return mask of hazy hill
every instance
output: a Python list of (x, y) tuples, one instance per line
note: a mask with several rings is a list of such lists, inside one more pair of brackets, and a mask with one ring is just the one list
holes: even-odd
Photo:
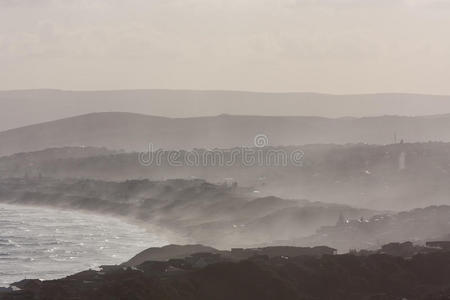
[(370, 248), (374, 249), (386, 243), (412, 241), (423, 244), (427, 241), (432, 240), (448, 240), (447, 232), (450, 232), (450, 206), (446, 206), (433, 206), (406, 211), (390, 215), (380, 215), (365, 219), (350, 220), (330, 227), (326, 226), (320, 229), (316, 234), (309, 237), (298, 240), (295, 244), (302, 245), (318, 245), (324, 243), (341, 251), (346, 251), (349, 249), (366, 249)]
[(67, 159), (80, 159), (107, 155), (118, 154), (118, 151), (112, 151), (105, 148), (85, 147), (64, 147), (60, 148), (51, 148), (34, 152), (25, 152), (19, 153), (9, 156), (0, 157), (0, 165), (3, 165), (4, 169), (10, 172), (20, 166), (36, 167), (45, 162), (49, 162), (50, 161), (54, 163), (57, 161)]
[(388, 115), (402, 115), (411, 116), (450, 113), (450, 96), (419, 95), (413, 94), (377, 94), (355, 95), (337, 95), (310, 93), (266, 93), (231, 91), (156, 90), (76, 91), (48, 90), (24, 90), (22, 91), (0, 91), (0, 131), (52, 120), (64, 118), (93, 112), (114, 111), (122, 111), (170, 117), (190, 117), (210, 115), (218, 115), (222, 113), (244, 115), (305, 115), (329, 117), (333, 118), (350, 116), (354, 117)]
[[(132, 178), (148, 178), (152, 180), (159, 180), (181, 178), (198, 178), (217, 183), (224, 183), (231, 178), (237, 182), (239, 186), (252, 187), (253, 195), (276, 195), (280, 197), (355, 205), (368, 208), (402, 210), (431, 205), (450, 204), (448, 196), (450, 192), (450, 143), (399, 143), (390, 145), (369, 145), (359, 144), (337, 145), (307, 145), (303, 146), (270, 148), (288, 153), (294, 149), (301, 149), (304, 154), (302, 165), (258, 165), (248, 166), (242, 165), (242, 159), (238, 157), (235, 164), (229, 166), (215, 165), (202, 166), (169, 165), (166, 160), (170, 152), (164, 152), (161, 165), (144, 166), (139, 163), (137, 153), (106, 153), (101, 156), (98, 151), (86, 157), (89, 148), (81, 148), (77, 151), (61, 151), (64, 156), (55, 149), (10, 156), (0, 157), (0, 177), (36, 177), (40, 175), (55, 178), (88, 178), (112, 181), (122, 181)], [(259, 201), (255, 207), (261, 208), (273, 205), (274, 201), (267, 202)]]
[(155, 148), (177, 149), (206, 148), (229, 148), (237, 146), (253, 146), (255, 135), (264, 134), (268, 136), (270, 145), (294, 145), (321, 143), (367, 143), (380, 144), (393, 143), (395, 133), (399, 140), (414, 141), (450, 141), (450, 115), (443, 115), (423, 117), (408, 117), (388, 116), (364, 118), (349, 118), (331, 119), (315, 117), (285, 117), (239, 116), (223, 115), (212, 117), (184, 118), (167, 118), (128, 113), (95, 113), (43, 123), (5, 131), (0, 133), (0, 155), (39, 150), (52, 147), (75, 146), (87, 146), (140, 151), (145, 151), (151, 142)]
[(376, 211), (354, 208), (342, 205), (290, 201), (272, 197), (260, 199), (246, 189), (211, 184), (201, 180), (171, 180), (163, 181), (133, 180), (121, 182), (110, 182), (82, 179), (61, 180), (45, 178), (29, 178), (25, 179), (0, 179), (0, 202), (19, 205), (49, 206), (55, 208), (74, 209), (123, 217), (134, 222), (139, 222), (153, 230), (159, 230), (161, 235), (170, 234), (168, 238), (170, 241), (208, 244), (217, 247), (228, 247), (247, 245), (261, 245), (280, 239), (291, 239), (309, 235), (322, 226), (335, 224), (340, 213), (353, 218), (362, 216), (369, 217), (377, 213)]

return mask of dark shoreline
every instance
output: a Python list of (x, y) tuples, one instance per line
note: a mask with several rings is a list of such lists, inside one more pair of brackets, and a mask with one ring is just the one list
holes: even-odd
[[(421, 252), (405, 257), (379, 253), (360, 253), (337, 255), (325, 252), (317, 252), (313, 249), (289, 247), (276, 247), (257, 250), (236, 249), (230, 252), (223, 252), (199, 245), (171, 246), (149, 249), (147, 253), (149, 260), (135, 264), (116, 266), (103, 266), (101, 271), (85, 271), (55, 281), (23, 280), (15, 285), (21, 290), (0, 292), (0, 300), (57, 300), (61, 299), (108, 300), (114, 299), (179, 300), (271, 300), (275, 299), (290, 300), (301, 299), (328, 300), (396, 300), (400, 299), (417, 300), (445, 300), (450, 298), (450, 252), (441, 251)], [(165, 252), (170, 258), (170, 253), (179, 252), (171, 259), (150, 260)], [(197, 250), (208, 252), (192, 253)]]

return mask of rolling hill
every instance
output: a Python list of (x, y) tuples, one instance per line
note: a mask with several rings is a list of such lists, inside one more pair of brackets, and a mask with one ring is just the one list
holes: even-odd
[(229, 148), (243, 146), (254, 146), (254, 137), (261, 133), (268, 137), (269, 145), (279, 146), (324, 143), (334, 143), (339, 144), (350, 143), (388, 144), (394, 142), (394, 136), (409, 142), (450, 141), (450, 115), (441, 115), (422, 117), (411, 117), (389, 116), (358, 118), (344, 118), (334, 119), (315, 117), (242, 116), (224, 115), (209, 117), (181, 118), (169, 118), (130, 113), (110, 112), (106, 113), (93, 113), (19, 128), (0, 132), (0, 156), (55, 147), (78, 146), (104, 147), (129, 151), (146, 151), (150, 142), (156, 149)]
[(390, 115), (400, 115), (411, 116), (450, 113), (450, 96), (412, 94), (386, 93), (382, 94), (338, 95), (311, 93), (271, 93), (236, 91), (159, 90), (68, 91), (49, 89), (33, 90), (0, 91), (0, 131), (11, 129), (33, 124), (95, 112), (114, 111), (121, 111), (169, 117), (194, 117), (214, 115), (218, 115), (223, 113), (235, 115), (254, 115), (297, 116), (301, 115), (318, 116), (333, 118)]

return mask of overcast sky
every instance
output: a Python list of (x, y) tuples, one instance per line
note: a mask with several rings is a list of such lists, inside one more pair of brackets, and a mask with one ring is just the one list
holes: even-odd
[(81, 90), (150, 88), (243, 90), (264, 91), (306, 91), (338, 93), (405, 92), (441, 94), (450, 94), (450, 0), (416, 0), (0, 0), (0, 89), (52, 88)]

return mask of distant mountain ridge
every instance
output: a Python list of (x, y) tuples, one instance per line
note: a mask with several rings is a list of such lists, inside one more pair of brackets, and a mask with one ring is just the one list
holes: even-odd
[(251, 115), (298, 116), (302, 115), (331, 117), (329, 118), (393, 115), (415, 116), (450, 113), (450, 95), (432, 95), (391, 93), (339, 95), (295, 92), (287, 93), (273, 93), (240, 91), (198, 90), (116, 90), (94, 91), (70, 91), (50, 89), (33, 90), (0, 91), (0, 131), (11, 129), (33, 124), (95, 112), (113, 111), (118, 112), (128, 112), (171, 117), (191, 117), (219, 115), (223, 113), (235, 115)]
[(415, 117), (388, 116), (357, 118), (342, 118), (334, 119), (319, 117), (238, 116), (234, 115), (222, 115), (209, 117), (177, 118), (158, 117), (132, 113), (112, 112), (94, 113), (37, 124), (0, 132), (0, 156), (23, 152), (35, 151), (55, 147), (79, 146), (102, 147), (132, 151), (146, 151), (150, 142), (157, 149), (228, 148), (246, 146), (254, 146), (255, 135), (263, 134), (268, 137), (269, 144), (274, 146), (331, 143), (341, 144), (352, 143), (389, 144), (402, 139), (409, 142), (450, 141), (450, 115), (442, 115)]

